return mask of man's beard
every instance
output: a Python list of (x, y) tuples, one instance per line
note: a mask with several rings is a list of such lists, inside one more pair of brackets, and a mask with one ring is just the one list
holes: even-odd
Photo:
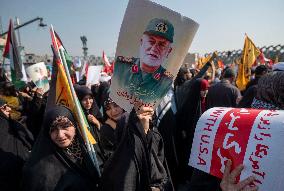
[(141, 47), (140, 49), (140, 62), (152, 67), (156, 67), (162, 65), (166, 58), (165, 57), (159, 58), (161, 59), (155, 58), (150, 59), (152, 58), (146, 53), (145, 52)]

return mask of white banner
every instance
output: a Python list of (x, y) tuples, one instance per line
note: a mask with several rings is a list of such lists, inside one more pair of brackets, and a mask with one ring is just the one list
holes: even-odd
[(99, 65), (100, 66), (89, 66), (88, 68), (87, 77), (86, 86), (90, 87), (90, 86), (94, 84), (98, 84), (99, 82), (100, 77), (100, 73), (102, 69), (103, 66)]
[(193, 167), (218, 177), (222, 178), (225, 166), (225, 162), (229, 159), (233, 161), (233, 168), (243, 163), (245, 167), (238, 179), (242, 180), (252, 175), (256, 178), (253, 184), (258, 186), (260, 191), (282, 191), (284, 187), (284, 183), (282, 175), (284, 171), (284, 111), (278, 110), (273, 111), (269, 110), (264, 110), (232, 108), (212, 108), (204, 113), (198, 121), (196, 128), (190, 156), (189, 165)]

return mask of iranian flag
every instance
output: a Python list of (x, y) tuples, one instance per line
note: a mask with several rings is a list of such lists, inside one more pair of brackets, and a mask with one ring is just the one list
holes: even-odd
[(108, 74), (112, 74), (114, 69), (114, 60), (111, 64), (109, 61), (105, 53), (104, 52), (103, 50), (103, 54), (102, 58), (104, 63), (104, 67), (102, 71)]
[(12, 81), (17, 88), (21, 88), (25, 83), (27, 80), (27, 78), (24, 66), (22, 62), (21, 58), (15, 33), (12, 22), (12, 20), (10, 20), (9, 29), (5, 47), (4, 49), (3, 56), (4, 58), (8, 58), (10, 61), (11, 73), (11, 77)]
[(111, 65), (105, 53), (104, 52), (103, 50), (103, 54), (102, 58), (103, 56), (103, 61), (106, 67), (111, 67)]

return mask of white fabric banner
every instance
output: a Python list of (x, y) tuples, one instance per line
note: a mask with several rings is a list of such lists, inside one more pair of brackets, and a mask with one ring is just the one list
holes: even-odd
[(284, 187), (284, 183), (282, 175), (284, 172), (284, 149), (284, 111), (278, 110), (261, 110), (251, 109), (229, 108), (212, 108), (204, 113), (198, 121), (196, 128), (189, 161), (189, 165), (193, 167), (213, 175), (217, 177), (222, 178), (225, 166), (225, 162), (229, 159), (233, 161), (233, 168), (243, 163), (245, 167), (238, 180), (242, 180), (252, 175), (256, 178), (253, 184), (258, 186), (260, 191), (282, 191)]
[(103, 66), (99, 65), (100, 66), (90, 66), (88, 67), (87, 78), (86, 86), (90, 87), (90, 86), (94, 84), (98, 84), (99, 82), (100, 77), (100, 73), (102, 69)]

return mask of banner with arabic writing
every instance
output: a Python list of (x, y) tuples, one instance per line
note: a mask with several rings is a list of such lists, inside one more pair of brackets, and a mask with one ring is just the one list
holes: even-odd
[(163, 98), (171, 86), (174, 79), (187, 53), (196, 32), (198, 28), (198, 24), (194, 21), (160, 5), (147, 0), (130, 0), (121, 27), (116, 52), (116, 58), (114, 66), (114, 72), (112, 77), (110, 97), (121, 107), (129, 113), (135, 104), (153, 107), (157, 106), (162, 98)]
[(213, 175), (217, 177), (222, 178), (225, 167), (225, 162), (229, 159), (233, 161), (233, 168), (243, 163), (245, 167), (238, 180), (242, 180), (252, 175), (257, 179), (253, 183), (259, 187), (259, 191), (275, 190), (283, 190), (284, 186), (284, 182), (282, 176), (284, 172), (284, 122), (284, 111), (278, 110), (264, 110), (232, 108), (212, 108), (204, 113), (198, 121), (196, 128), (189, 161), (189, 165), (193, 167)]

